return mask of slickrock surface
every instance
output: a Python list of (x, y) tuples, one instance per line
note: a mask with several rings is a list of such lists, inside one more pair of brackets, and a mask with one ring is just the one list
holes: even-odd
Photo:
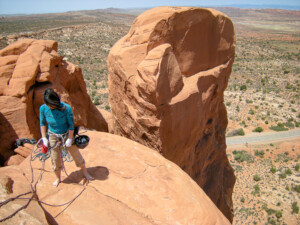
[[(51, 169), (50, 158), (46, 162), (42, 178), (37, 185), (37, 196), (40, 201), (56, 205), (66, 203), (78, 196), (71, 204), (58, 207), (49, 206), (42, 204), (48, 213), (46, 218), (54, 224), (87, 224), (123, 225), (142, 224), (151, 224), (172, 225), (177, 224), (202, 225), (219, 225), (230, 224), (229, 222), (200, 187), (184, 172), (175, 164), (162, 157), (159, 153), (140, 144), (123, 137), (107, 133), (89, 131), (87, 134), (91, 140), (88, 146), (81, 152), (86, 161), (88, 170), (95, 180), (90, 182), (81, 194), (83, 179), (81, 172), (75, 166), (74, 162), (64, 164), (69, 177), (63, 174), (62, 181), (57, 188), (51, 186), (55, 176), (50, 173)], [(0, 168), (0, 174), (6, 175), (0, 177), (0, 184), (5, 183), (9, 186), (9, 178), (14, 182), (12, 188), (0, 188), (1, 194), (1, 200), (9, 198), (30, 190), (29, 184), (31, 177), (29, 157), (20, 165)], [(38, 217), (29, 213), (32, 217), (26, 217), (24, 211), (3, 224), (12, 224), (13, 220), (17, 225), (21, 221), (26, 223), (34, 219), (38, 220), (40, 224), (45, 224), (43, 214)], [(34, 171), (34, 184), (38, 178), (43, 164), (36, 159), (32, 164)], [(8, 203), (0, 213), (0, 219), (12, 212), (12, 203)], [(26, 200), (17, 200), (21, 202), (25, 204)]]
[(0, 136), (1, 140), (0, 153), (0, 159), (3, 163), (12, 153), (11, 148), (15, 139), (20, 138), (33, 138), (38, 139), (40, 135), (38, 118), (40, 105), (43, 104), (43, 93), (45, 89), (50, 87), (56, 90), (61, 96), (61, 100), (66, 102), (71, 105), (75, 118), (76, 124), (101, 131), (107, 131), (108, 127), (107, 124), (102, 116), (93, 104), (88, 96), (80, 68), (64, 60), (57, 52), (58, 45), (56, 41), (44, 40), (24, 39), (16, 42), (8, 46), (0, 51)]
[(109, 77), (109, 100), (111, 107), (113, 119), (113, 133), (124, 136), (155, 149), (168, 159), (176, 163), (196, 181), (230, 221), (232, 221), (232, 193), (235, 180), (233, 172), (226, 155), (225, 132), (227, 124), (227, 113), (223, 101), (223, 92), (227, 86), (235, 51), (235, 38), (233, 24), (229, 18), (216, 10), (210, 9), (183, 7), (159, 7), (147, 11), (136, 18), (128, 34), (118, 41), (112, 48), (108, 57)]

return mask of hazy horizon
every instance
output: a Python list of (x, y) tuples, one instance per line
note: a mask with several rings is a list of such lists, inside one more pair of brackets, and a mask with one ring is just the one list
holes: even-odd
[(300, 0), (288, 0), (284, 1), (280, 0), (275, 0), (271, 1), (265, 0), (246, 0), (242, 2), (237, 0), (227, 1), (223, 0), (207, 1), (194, 1), (172, 0), (173, 1), (165, 0), (142, 1), (137, 2), (132, 0), (123, 1), (119, 0), (114, 0), (109, 2), (100, 0), (87, 0), (83, 2), (80, 0), (63, 0), (65, 1), (57, 0), (52, 0), (51, 3), (45, 1), (35, 0), (29, 0), (25, 1), (21, 0), (12, 0), (8, 1), (4, 0), (0, 0), (0, 15), (12, 15), (23, 14), (27, 15), (32, 14), (59, 13), (73, 11), (90, 10), (114, 8), (119, 9), (127, 9), (150, 8), (167, 5), (170, 6), (184, 6), (207, 7), (230, 7), (245, 8), (264, 9), (268, 8), (292, 10), (300, 10)]

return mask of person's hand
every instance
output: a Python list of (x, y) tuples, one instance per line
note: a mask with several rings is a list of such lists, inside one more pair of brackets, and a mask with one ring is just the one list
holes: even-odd
[(42, 139), (43, 143), (47, 148), (48, 146), (48, 139), (44, 137)]
[(68, 138), (65, 143), (66, 148), (67, 147), (70, 147), (72, 144), (72, 139), (70, 138)]

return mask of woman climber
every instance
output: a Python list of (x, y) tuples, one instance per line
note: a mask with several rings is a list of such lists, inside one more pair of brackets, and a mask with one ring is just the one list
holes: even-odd
[(53, 89), (49, 88), (44, 91), (43, 99), (45, 104), (41, 105), (40, 110), (40, 127), (42, 138), (43, 144), (48, 148), (47, 129), (48, 124), (48, 130), (49, 142), (51, 150), (51, 156), (52, 168), (55, 174), (56, 178), (53, 184), (56, 188), (61, 181), (62, 158), (61, 154), (62, 150), (62, 145), (64, 144), (66, 148), (73, 158), (76, 164), (76, 166), (81, 168), (83, 173), (87, 180), (92, 180), (94, 179), (88, 172), (86, 168), (84, 160), (78, 149), (74, 147), (70, 148), (72, 144), (73, 140), (74, 128), (74, 118), (73, 113), (71, 108), (67, 103), (61, 102), (58, 94), (57, 94)]

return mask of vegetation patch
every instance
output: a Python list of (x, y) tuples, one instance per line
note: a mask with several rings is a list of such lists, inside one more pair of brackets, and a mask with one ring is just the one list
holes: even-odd
[(243, 162), (253, 163), (254, 162), (254, 158), (249, 152), (245, 151), (241, 150), (243, 151), (235, 151), (237, 150), (233, 151), (234, 157), (235, 160), (240, 163)]

